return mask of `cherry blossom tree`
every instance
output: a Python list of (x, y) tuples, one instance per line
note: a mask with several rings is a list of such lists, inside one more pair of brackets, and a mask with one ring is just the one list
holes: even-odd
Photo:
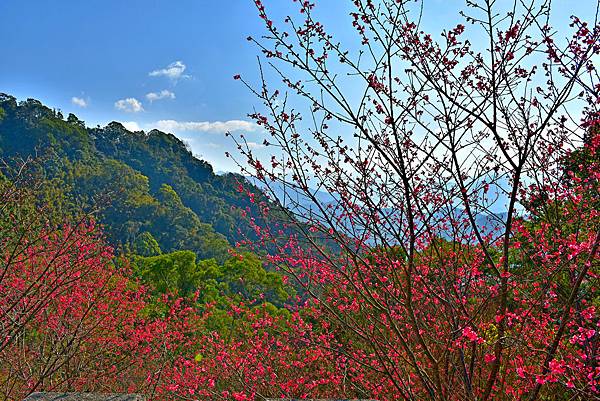
[(188, 346), (202, 316), (175, 294), (167, 295), (158, 300), (162, 314), (152, 314), (146, 289), (132, 279), (126, 260), (116, 257), (102, 237), (101, 232), (89, 214), (76, 219), (52, 210), (44, 195), (45, 183), (30, 165), (35, 163), (29, 159), (16, 170), (6, 167), (12, 174), (0, 177), (0, 253), (2, 257), (0, 269), (0, 393), (3, 399), (23, 399), (33, 391), (69, 391), (142, 392), (152, 397), (162, 383), (163, 371)]
[[(261, 203), (264, 214), (275, 208), (286, 211), (293, 227), (255, 227), (262, 239), (253, 243), (269, 251), (271, 264), (282, 270), (301, 287), (317, 321), (331, 336), (320, 345), (331, 352), (324, 363), (343, 363), (353, 394), (381, 399), (431, 400), (552, 399), (592, 399), (599, 395), (597, 285), (598, 259), (597, 160), (578, 167), (587, 174), (564, 173), (571, 151), (582, 147), (595, 156), (598, 139), (582, 141), (599, 126), (600, 80), (596, 67), (600, 52), (598, 4), (591, 4), (590, 22), (573, 16), (569, 26), (552, 27), (554, 16), (551, 1), (516, 1), (468, 0), (456, 24), (438, 32), (425, 32), (422, 2), (399, 0), (353, 0), (348, 26), (356, 32), (355, 40), (342, 42), (319, 19), (319, 5), (309, 1), (292, 1), (290, 15), (282, 21), (272, 19), (268, 7), (258, 0), (254, 1), (267, 31), (261, 38), (247, 38), (263, 51), (258, 87), (248, 78), (236, 75), (264, 105), (250, 115), (266, 132), (265, 143), (274, 149), (271, 159), (260, 159), (244, 137), (236, 139), (242, 157), (240, 167), (266, 187), (271, 201)], [(336, 397), (344, 397), (348, 391), (338, 386)]]

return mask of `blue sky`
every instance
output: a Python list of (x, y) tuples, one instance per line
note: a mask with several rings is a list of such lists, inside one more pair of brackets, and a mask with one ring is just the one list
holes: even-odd
[[(257, 70), (256, 48), (245, 39), (250, 35), (259, 36), (263, 28), (252, 0), (61, 0), (57, 1), (29, 0), (1, 0), (0, 5), (0, 28), (2, 61), (0, 65), (0, 92), (11, 94), (21, 100), (32, 97), (67, 114), (73, 111), (90, 126), (103, 125), (114, 120), (128, 123), (128, 127), (139, 127), (146, 130), (155, 127), (172, 132), (190, 144), (194, 153), (211, 162), (217, 171), (236, 169), (223, 154), (233, 148), (231, 140), (224, 137), (224, 130), (248, 127), (242, 122), (258, 101), (232, 76), (236, 74), (255, 74)], [(338, 12), (340, 1), (335, 0), (323, 9), (331, 15)], [(285, 8), (276, 5), (291, 2), (275, 0), (275, 13), (285, 13)], [(249, 140), (258, 140), (259, 132), (248, 132)], [(161, 119), (169, 122), (160, 124)]]
[[(0, 66), (0, 90), (22, 99), (33, 96), (51, 107), (59, 108), (64, 112), (74, 112), (90, 125), (105, 124), (113, 120), (135, 122), (145, 130), (161, 120), (204, 122), (244, 120), (254, 101), (251, 95), (231, 78), (241, 67), (254, 63), (256, 51), (244, 38), (260, 28), (253, 4), (246, 0), (176, 0), (132, 0), (122, 1), (76, 0), (44, 1), (2, 0), (0, 4), (0, 35), (4, 38), (1, 45), (3, 57)], [(228, 167), (223, 157), (225, 141), (221, 131), (184, 131), (178, 135), (187, 138), (197, 153), (217, 164), (216, 169)], [(126, 99), (136, 99), (141, 105), (134, 102)]]
[[(0, 90), (22, 99), (33, 97), (66, 113), (73, 112), (92, 126), (116, 120), (147, 130), (154, 127), (173, 132), (190, 144), (194, 153), (211, 162), (216, 170), (233, 170), (234, 166), (223, 154), (233, 148), (231, 141), (223, 136), (226, 129), (242, 131), (251, 129), (246, 116), (259, 103), (239, 82), (232, 79), (233, 75), (256, 76), (258, 50), (244, 39), (249, 35), (258, 36), (263, 30), (252, 0), (0, 0), (0, 50), (3, 58), (0, 64)], [(327, 0), (320, 2), (319, 9), (329, 26), (349, 35), (353, 31), (345, 25), (350, 0)], [(444, 25), (454, 25), (460, 21), (456, 12), (464, 1), (424, 0), (432, 22), (447, 21)], [(556, 0), (558, 14), (568, 17), (573, 7), (580, 8), (587, 0)], [(292, 0), (270, 0), (276, 17), (283, 18)], [(261, 133), (255, 130), (247, 133), (250, 141), (262, 142)]]

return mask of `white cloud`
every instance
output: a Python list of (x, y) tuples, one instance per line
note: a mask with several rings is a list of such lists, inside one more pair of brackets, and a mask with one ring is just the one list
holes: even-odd
[(257, 125), (252, 122), (240, 120), (218, 121), (211, 122), (207, 121), (195, 122), (191, 121), (187, 122), (183, 122), (174, 120), (161, 120), (156, 123), (157, 128), (161, 130), (171, 132), (197, 131), (198, 132), (213, 132), (224, 133), (232, 131), (254, 131), (257, 129)]
[(151, 102), (158, 100), (167, 98), (170, 99), (175, 99), (175, 95), (174, 93), (166, 89), (159, 92), (151, 92), (146, 94), (146, 98)]
[(136, 131), (140, 131), (142, 130), (138, 123), (134, 121), (128, 121), (120, 123), (128, 130), (133, 132)]
[(247, 142), (247, 145), (249, 149), (259, 149), (267, 147), (265, 146), (267, 145), (255, 142)]
[(114, 104), (116, 109), (124, 111), (136, 113), (142, 111), (144, 111), (142, 104), (140, 101), (134, 98), (126, 98), (128, 99), (123, 99), (119, 100)]
[(181, 78), (188, 78), (191, 76), (183, 74), (186, 69), (186, 65), (181, 61), (175, 61), (167, 66), (166, 68), (158, 69), (150, 72), (148, 76), (154, 77), (161, 76), (165, 76), (173, 80), (177, 80)]
[(88, 101), (85, 99), (79, 97), (75, 97), (75, 96), (71, 98), (71, 103), (82, 108), (86, 108), (88, 105)]

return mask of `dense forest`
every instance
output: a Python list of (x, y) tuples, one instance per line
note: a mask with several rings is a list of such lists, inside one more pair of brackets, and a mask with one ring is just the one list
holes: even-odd
[[(227, 248), (251, 234), (248, 213), (257, 210), (247, 196), (248, 190), (258, 195), (262, 193), (242, 177), (234, 174), (215, 175), (210, 164), (195, 157), (184, 143), (173, 135), (156, 130), (148, 132), (130, 132), (119, 123), (113, 122), (102, 128), (86, 128), (85, 123), (72, 114), (67, 117), (33, 99), (18, 103), (14, 97), (0, 93), (0, 157), (8, 163), (19, 159), (35, 158), (42, 162), (44, 173), (53, 183), (53, 187), (63, 200), (63, 207), (94, 208), (112, 243), (120, 248), (143, 254), (150, 252), (146, 243), (156, 241), (162, 251), (191, 250), (200, 258), (215, 258), (220, 261), (227, 259)], [(243, 183), (245, 191), (237, 190)]]

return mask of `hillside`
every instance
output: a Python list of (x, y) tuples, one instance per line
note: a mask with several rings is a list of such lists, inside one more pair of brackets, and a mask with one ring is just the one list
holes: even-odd
[[(34, 99), (20, 102), (10, 95), (0, 94), (0, 157), (6, 161), (22, 158), (32, 157), (43, 160), (44, 172), (56, 181), (58, 190), (62, 191), (65, 198), (80, 205), (101, 205), (98, 214), (112, 243), (126, 249), (141, 247), (140, 243), (154, 237), (163, 251), (192, 250), (201, 258), (213, 257), (222, 260), (226, 257), (228, 247), (251, 233), (247, 224), (248, 220), (238, 209), (254, 209), (254, 205), (237, 189), (240, 177), (233, 174), (215, 175), (210, 164), (195, 157), (182, 141), (170, 134), (156, 130), (135, 132), (128, 131), (119, 123), (113, 122), (102, 128), (89, 128), (72, 113), (67, 118)], [(259, 193), (257, 188), (248, 183), (249, 190)]]

